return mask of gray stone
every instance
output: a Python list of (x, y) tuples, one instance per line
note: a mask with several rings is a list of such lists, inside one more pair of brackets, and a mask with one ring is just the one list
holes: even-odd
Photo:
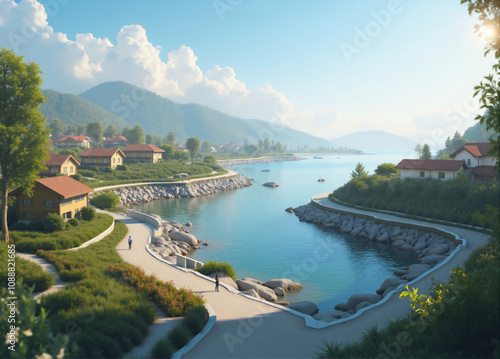
[(259, 296), (268, 301), (272, 302), (276, 302), (278, 299), (275, 293), (272, 289), (269, 288), (259, 284), (238, 279), (236, 282), (237, 286), (240, 291), (246, 291), (252, 289), (254, 289), (259, 295)]
[(350, 314), (345, 312), (339, 311), (331, 311), (333, 312), (328, 312), (313, 314), (313, 318), (319, 321), (329, 322), (333, 322), (333, 321), (346, 318), (350, 316)]
[(172, 231), (168, 234), (173, 240), (180, 241), (184, 242), (194, 247), (198, 245), (200, 242), (194, 235), (183, 232), (177, 231)]
[(264, 283), (258, 280), (251, 278), (244, 278), (240, 280), (242, 280), (248, 282), (257, 283), (255, 284), (263, 285)]
[(273, 290), (277, 296), (282, 296), (282, 297), (286, 295), (286, 291), (281, 287), (276, 287), (278, 288), (273, 288)]
[(256, 290), (252, 289), (250, 289), (246, 291), (242, 291), (242, 293), (244, 293), (250, 296), (261, 299), (261, 298), (258, 294)]
[(444, 243), (443, 244), (439, 244), (431, 248), (430, 247), (429, 255), (442, 255), (449, 251), (450, 248), (449, 248), (448, 244)]
[(381, 298), (381, 296), (380, 295), (372, 294), (357, 294), (352, 296), (348, 299), (347, 303), (340, 303), (335, 306), (336, 311), (337, 310), (346, 311), (355, 310), (358, 305), (359, 304), (363, 302), (367, 302), (371, 304), (378, 302)]
[(422, 258), (422, 263), (427, 264), (433, 266), (439, 263), (446, 258), (442, 255), (433, 254), (435, 255), (429, 255)]
[(307, 315), (311, 315), (311, 316), (319, 312), (319, 310), (315, 303), (308, 301), (300, 301), (302, 302), (298, 302), (290, 303), (288, 307), (288, 308), (299, 312)]
[(376, 293), (380, 295), (384, 293), (387, 288), (392, 287), (397, 287), (401, 284), (405, 283), (407, 281), (397, 278), (387, 278), (376, 291)]
[(279, 187), (279, 184), (275, 182), (267, 182), (263, 184), (263, 186), (270, 187)]
[(289, 279), (273, 279), (264, 283), (263, 284), (263, 285), (272, 289), (274, 289), (280, 287), (284, 289), (286, 291), (296, 291), (300, 290), (304, 287), (298, 283), (294, 282)]
[(408, 269), (408, 274), (407, 272), (405, 280), (411, 281), (417, 278), (432, 268), (430, 265), (426, 264), (412, 264), (414, 265), (410, 265)]
[(371, 305), (372, 305), (372, 303), (366, 302), (362, 302), (358, 304), (355, 309), (355, 312), (357, 312), (362, 309)]

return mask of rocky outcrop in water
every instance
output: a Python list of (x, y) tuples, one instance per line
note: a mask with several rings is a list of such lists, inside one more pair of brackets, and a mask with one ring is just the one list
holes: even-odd
[(234, 177), (198, 182), (186, 185), (156, 185), (148, 186), (123, 188), (111, 191), (120, 197), (120, 203), (126, 207), (155, 200), (178, 198), (188, 198), (199, 197), (236, 189), (247, 187), (252, 185), (252, 180), (248, 178), (239, 175)]

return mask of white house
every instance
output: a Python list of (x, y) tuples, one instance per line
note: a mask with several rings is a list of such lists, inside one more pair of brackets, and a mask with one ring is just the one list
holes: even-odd
[(465, 161), (472, 179), (476, 181), (485, 180), (492, 180), (498, 177), (498, 172), (495, 174), (494, 167), (497, 160), (495, 155), (489, 153), (493, 146), (491, 143), (467, 143), (449, 156), (457, 160), (461, 160)]
[(464, 160), (433, 160), (411, 159), (403, 159), (396, 167), (399, 171), (400, 179), (411, 178), (430, 178), (442, 180), (447, 180), (456, 178), (459, 173), (467, 168)]

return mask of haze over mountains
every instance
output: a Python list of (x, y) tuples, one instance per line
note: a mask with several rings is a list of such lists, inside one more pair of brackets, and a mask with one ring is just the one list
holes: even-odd
[(223, 144), (232, 143), (243, 144), (246, 139), (250, 143), (254, 143), (261, 139), (268, 138), (287, 146), (291, 149), (300, 146), (308, 145), (312, 147), (324, 146), (329, 147), (333, 144), (324, 139), (284, 126), (278, 126), (265, 121), (257, 120), (248, 120), (232, 117), (208, 107), (195, 104), (178, 104), (154, 93), (123, 82), (106, 82), (92, 88), (77, 96), (68, 94), (62, 94), (52, 90), (43, 90), (47, 100), (41, 107), (42, 114), (47, 117), (49, 122), (55, 118), (60, 118), (63, 124), (73, 124), (77, 123), (86, 124), (93, 121), (101, 121), (105, 127), (111, 123), (120, 128), (127, 126), (132, 127), (139, 124), (145, 132), (154, 135), (166, 136), (169, 131), (173, 131), (179, 140), (183, 141), (189, 137), (196, 137), (202, 140), (207, 140), (214, 144), (218, 143)]

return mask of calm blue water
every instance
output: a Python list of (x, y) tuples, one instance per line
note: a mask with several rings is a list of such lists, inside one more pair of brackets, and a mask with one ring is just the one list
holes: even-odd
[[(323, 159), (314, 159), (308, 155), (306, 160), (294, 162), (281, 162), (235, 166), (231, 169), (255, 180), (255, 184), (251, 187), (201, 198), (162, 200), (139, 205), (134, 208), (145, 213), (155, 213), (168, 220), (174, 220), (181, 223), (192, 222), (191, 232), (198, 238), (211, 244), (206, 248), (193, 252), (192, 257), (203, 262), (212, 260), (229, 262), (233, 265), (239, 278), (251, 277), (264, 281), (275, 278), (289, 278), (302, 284), (305, 288), (298, 293), (288, 294), (284, 300), (291, 301), (310, 300), (315, 302), (322, 311), (334, 310), (334, 305), (347, 300), (350, 295), (364, 292), (373, 293), (386, 278), (393, 276), (394, 270), (418, 261), (411, 254), (391, 247), (353, 238), (335, 230), (299, 221), (295, 215), (284, 212), (285, 208), (309, 203), (314, 195), (331, 191), (349, 181), (351, 172), (359, 161), (372, 173), (378, 164), (386, 162), (397, 163), (403, 158), (408, 158), (412, 153), (375, 152), (370, 155), (322, 155)], [(263, 182), (274, 181), (281, 185), (277, 188), (262, 187)], [(320, 178), (324, 178), (325, 182), (316, 182)], [(261, 169), (271, 169), (262, 173)]]

